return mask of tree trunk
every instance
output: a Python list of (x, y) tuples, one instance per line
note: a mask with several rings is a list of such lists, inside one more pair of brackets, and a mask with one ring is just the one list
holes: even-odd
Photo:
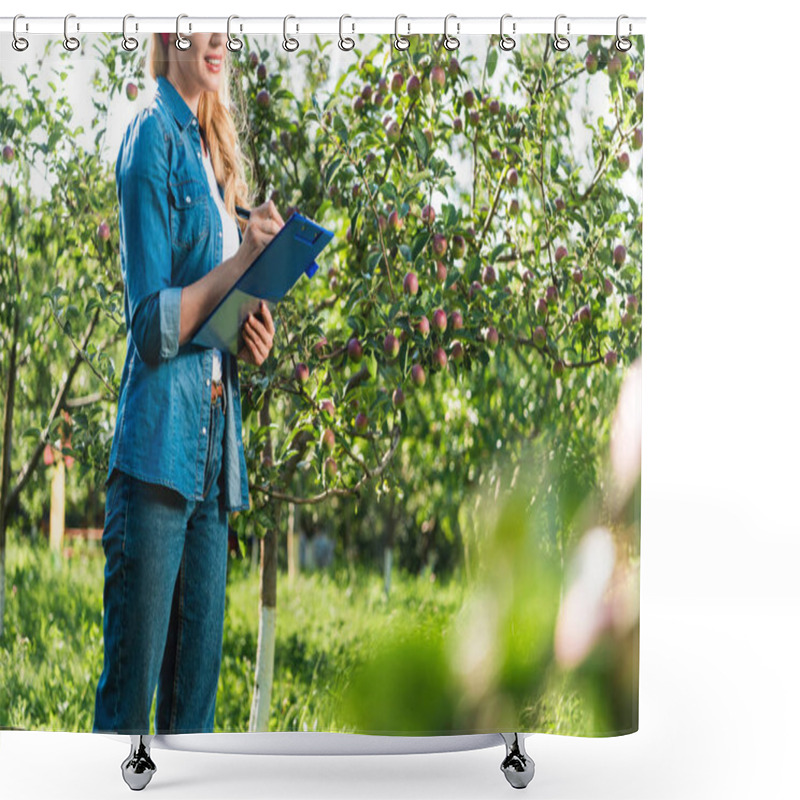
[[(274, 670), (274, 660), (276, 628), (277, 546), (277, 524), (275, 530), (266, 532), (260, 543), (260, 602), (259, 627), (254, 687), (249, 724), (249, 732), (265, 732), (269, 730), (270, 704)], [(269, 430), (270, 420), (269, 403), (272, 395), (267, 391), (260, 414), (260, 424)], [(263, 456), (265, 463), (272, 463), (271, 434), (267, 434)]]
[(53, 466), (53, 473), (51, 481), (50, 528), (49, 542), (51, 550), (61, 553), (64, 535), (65, 523), (65, 460), (60, 454), (56, 454)]
[(4, 630), (5, 592), (5, 560), (7, 519), (9, 505), (8, 500), (11, 474), (11, 446), (13, 427), (13, 416), (15, 401), (17, 350), (19, 323), (19, 310), (15, 307), (13, 330), (9, 358), (4, 409), (2, 456), (0, 460), (0, 639), (2, 641)]
[(297, 529), (297, 506), (294, 504), (288, 504), (287, 531), (287, 553), (288, 585), (291, 590), (293, 586), (297, 575), (299, 571), (299, 532)]
[(268, 531), (261, 541), (261, 569), (260, 608), (255, 681), (253, 698), (249, 723), (249, 732), (265, 732), (269, 731), (270, 703), (274, 670), (274, 660), (276, 635), (277, 531)]
[(395, 504), (390, 501), (388, 509), (385, 543), (384, 544), (384, 590), (387, 601), (390, 595), (391, 587), (392, 558), (395, 536), (396, 521), (395, 510)]

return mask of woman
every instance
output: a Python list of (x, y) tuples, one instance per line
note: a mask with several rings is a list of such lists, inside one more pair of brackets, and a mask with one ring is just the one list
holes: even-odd
[[(104, 595), (104, 668), (97, 687), (93, 731), (149, 735), (151, 704), (157, 685), (155, 733), (212, 732), (221, 657), (227, 559), (227, 512), (249, 508), (236, 357), (191, 343), (201, 323), (284, 224), (272, 201), (253, 209), (243, 236), (235, 215), (235, 205), (249, 206), (233, 122), (224, 104), (226, 51), (224, 35), (195, 33), (187, 50), (178, 50), (166, 34), (154, 35), (149, 68), (158, 85), (155, 98), (127, 127), (116, 162), (116, 182), (120, 211), (120, 245), (128, 339), (108, 475), (103, 545), (106, 557)], [(237, 358), (257, 366), (268, 357), (276, 330), (264, 303), (259, 316), (250, 315), (242, 327), (242, 346)]]

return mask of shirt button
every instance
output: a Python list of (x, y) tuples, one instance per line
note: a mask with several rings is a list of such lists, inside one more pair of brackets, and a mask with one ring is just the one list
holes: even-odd
[(217, 234), (219, 235), (217, 236), (221, 238), (223, 235), (222, 231)]
[(191, 203), (191, 197), (187, 195), (185, 199), (186, 204)]
[(210, 379), (207, 379), (206, 381), (206, 385), (209, 386), (211, 382)]
[(202, 430), (202, 434), (205, 435), (207, 431), (206, 427), (203, 427)]

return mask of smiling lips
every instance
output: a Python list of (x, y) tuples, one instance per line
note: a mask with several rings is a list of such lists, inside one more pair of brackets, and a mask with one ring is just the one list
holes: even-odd
[(222, 58), (218, 57), (206, 56), (205, 61), (208, 66), (209, 71), (216, 74), (221, 71), (222, 62)]

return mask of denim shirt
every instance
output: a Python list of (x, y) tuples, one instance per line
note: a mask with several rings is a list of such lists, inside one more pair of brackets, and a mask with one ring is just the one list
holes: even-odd
[[(116, 162), (116, 184), (119, 209), (121, 266), (124, 283), (124, 309), (127, 328), (127, 349), (120, 387), (117, 416), (106, 485), (115, 467), (139, 479), (173, 488), (190, 501), (202, 500), (211, 406), (212, 350), (188, 342), (179, 347), (181, 289), (199, 279), (222, 261), (223, 239), (222, 220), (211, 195), (201, 155), (200, 123), (174, 86), (163, 76), (158, 77), (154, 101), (136, 115), (126, 129)], [(249, 508), (248, 483), (242, 439), (242, 420), (237, 361), (233, 355), (223, 352), (222, 369), (227, 400), (223, 445), (224, 504), (227, 512)]]

